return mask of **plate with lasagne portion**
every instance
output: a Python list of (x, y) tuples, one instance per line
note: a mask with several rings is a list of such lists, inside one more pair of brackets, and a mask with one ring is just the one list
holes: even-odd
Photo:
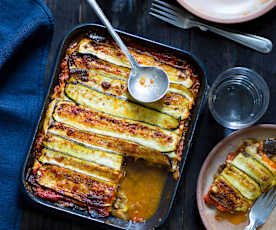
[(165, 220), (171, 206), (188, 151), (191, 139), (203, 100), (205, 91), (205, 81), (203, 73), (192, 56), (175, 50), (188, 59), (183, 60), (174, 55), (172, 50), (142, 39), (124, 34), (123, 36), (134, 58), (142, 65), (153, 65), (162, 68), (167, 74), (170, 80), (169, 90), (163, 98), (156, 102), (144, 104), (139, 103), (130, 96), (127, 89), (127, 81), (130, 70), (130, 65), (126, 57), (112, 39), (108, 36), (104, 28), (94, 25), (84, 25), (76, 29), (72, 35), (63, 46), (53, 83), (48, 97), (33, 146), (25, 166), (23, 182), (29, 197), (45, 206), (64, 211), (71, 214), (126, 229), (150, 229), (158, 225)]
[[(230, 230), (232, 229), (243, 230), (248, 223), (248, 213), (257, 198), (276, 184), (276, 125), (259, 125), (240, 130), (235, 132), (218, 143), (209, 154), (203, 165), (198, 179), (197, 192), (197, 202), (200, 214), (204, 224), (208, 230), (215, 230), (219, 229)], [(271, 230), (276, 224), (276, 210), (274, 210), (266, 223), (260, 228), (263, 230)]]

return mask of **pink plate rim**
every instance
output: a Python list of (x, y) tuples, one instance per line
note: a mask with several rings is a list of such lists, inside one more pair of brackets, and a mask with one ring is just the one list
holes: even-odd
[(246, 22), (257, 18), (261, 16), (271, 10), (276, 6), (276, 1), (272, 1), (271, 3), (261, 10), (256, 12), (256, 13), (250, 15), (246, 15), (242, 16), (232, 19), (225, 19), (217, 17), (214, 17), (210, 15), (205, 14), (200, 11), (195, 9), (186, 3), (185, 4), (185, 0), (177, 0), (179, 4), (195, 15), (206, 20), (219, 23), (230, 24)]
[(214, 154), (215, 153), (220, 150), (221, 147), (230, 142), (237, 137), (251, 131), (255, 129), (263, 129), (261, 128), (270, 129), (275, 129), (276, 131), (276, 125), (274, 124), (259, 124), (261, 125), (257, 125), (242, 129), (234, 132), (220, 141), (218, 144), (216, 144), (214, 148), (210, 151), (203, 164), (200, 171), (197, 182), (197, 189), (196, 194), (197, 204), (200, 216), (202, 221), (204, 225), (207, 230), (211, 230), (208, 223), (206, 218), (203, 212), (204, 209), (203, 204), (203, 196), (206, 195), (202, 193), (201, 184), (204, 178), (204, 173), (209, 165), (213, 158), (212, 158)]

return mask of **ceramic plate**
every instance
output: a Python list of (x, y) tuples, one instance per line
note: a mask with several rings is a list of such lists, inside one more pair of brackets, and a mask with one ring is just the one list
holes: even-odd
[(222, 23), (238, 23), (248, 21), (258, 17), (264, 14), (274, 7), (276, 6), (276, 0), (177, 0), (182, 6), (194, 14), (198, 16), (207, 20)]
[[(197, 190), (197, 203), (200, 215), (203, 222), (207, 230), (243, 230), (246, 225), (248, 224), (248, 220), (238, 225), (231, 224), (228, 220), (220, 220), (219, 221), (215, 219), (216, 211), (215, 207), (209, 206), (206, 205), (203, 198), (208, 191), (210, 186), (213, 181), (213, 177), (218, 168), (225, 160), (228, 153), (235, 151), (240, 143), (244, 140), (250, 138), (257, 138), (276, 137), (276, 125), (258, 125), (237, 131), (225, 138), (217, 144), (209, 154), (204, 163), (201, 169), (200, 174), (198, 179)], [(276, 223), (276, 208), (271, 215), (268, 220), (262, 227), (257, 229), (266, 230), (270, 230), (275, 229)]]

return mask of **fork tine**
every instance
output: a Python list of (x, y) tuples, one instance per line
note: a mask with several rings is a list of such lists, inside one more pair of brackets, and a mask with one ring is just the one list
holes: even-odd
[(175, 11), (170, 9), (156, 4), (157, 3), (152, 3), (152, 7), (154, 7), (158, 9), (168, 13), (176, 16), (176, 12)]
[(149, 13), (149, 14), (159, 19), (174, 25), (175, 23), (176, 22), (172, 20), (163, 16), (161, 16), (152, 12)]
[(170, 19), (174, 21), (176, 20), (176, 17), (172, 15), (162, 11), (152, 8), (150, 10), (154, 13), (158, 14), (165, 17)]
[(178, 13), (181, 13), (179, 14), (183, 13), (183, 11), (176, 7), (172, 5), (162, 1), (158, 0), (154, 0), (153, 3), (155, 3), (156, 5), (156, 3), (163, 6), (175, 11)]

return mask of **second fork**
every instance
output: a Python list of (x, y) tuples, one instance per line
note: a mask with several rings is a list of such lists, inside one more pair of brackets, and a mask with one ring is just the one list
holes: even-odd
[(153, 0), (152, 6), (150, 14), (155, 17), (159, 19), (169, 23), (173, 25), (184, 29), (188, 29), (193, 27), (197, 27), (204, 31), (210, 31), (217, 34), (239, 43), (243, 45), (258, 51), (262, 53), (269, 53), (272, 49), (272, 42), (265, 38), (259, 36), (237, 32), (229, 31), (222, 29), (203, 23), (187, 12), (165, 2), (160, 0)]

